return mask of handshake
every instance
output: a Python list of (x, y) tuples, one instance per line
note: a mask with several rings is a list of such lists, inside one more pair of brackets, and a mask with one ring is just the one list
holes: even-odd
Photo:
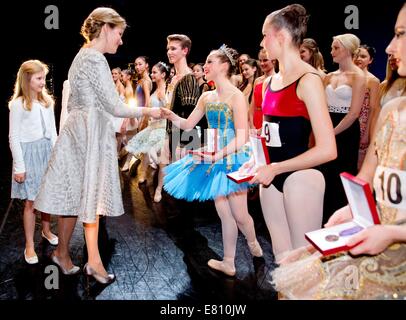
[(168, 119), (172, 121), (175, 115), (172, 111), (166, 108), (161, 108), (154, 107), (146, 109), (148, 113), (146, 114), (156, 119)]

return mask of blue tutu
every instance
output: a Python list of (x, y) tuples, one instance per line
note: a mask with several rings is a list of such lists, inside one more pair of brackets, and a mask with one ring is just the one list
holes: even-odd
[[(224, 158), (214, 163), (207, 163), (196, 160), (189, 154), (183, 158), (171, 164), (165, 168), (164, 187), (165, 191), (176, 198), (191, 201), (197, 200), (201, 201), (212, 200), (220, 196), (226, 196), (232, 193), (245, 190), (252, 186), (247, 182), (238, 184), (226, 177), (228, 173), (238, 170), (242, 164), (249, 160), (250, 156), (250, 147), (244, 146), (236, 153), (231, 154)], [(221, 103), (208, 103), (206, 106), (206, 112), (208, 123), (210, 128), (217, 128), (220, 139), (219, 143), (221, 148), (228, 144), (235, 136), (233, 117), (231, 109), (227, 104)]]

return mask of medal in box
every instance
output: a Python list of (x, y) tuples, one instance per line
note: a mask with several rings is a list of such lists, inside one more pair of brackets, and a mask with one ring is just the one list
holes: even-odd
[(381, 223), (380, 221), (373, 196), (370, 187), (368, 183), (346, 172), (340, 174), (340, 175), (349, 204), (353, 217), (351, 221), (330, 227), (308, 232), (305, 235), (306, 239), (318, 250), (324, 255), (328, 255), (351, 249), (347, 244), (348, 239), (353, 235), (372, 225)]

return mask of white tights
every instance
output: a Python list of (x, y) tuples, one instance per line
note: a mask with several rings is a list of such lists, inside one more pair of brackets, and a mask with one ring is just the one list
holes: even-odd
[(215, 206), (218, 214), (221, 220), (224, 252), (224, 258), (234, 261), (235, 254), (238, 235), (238, 230), (239, 228), (249, 243), (256, 242), (256, 237), (253, 220), (248, 211), (247, 200), (247, 191), (235, 193), (228, 196), (219, 197), (215, 199)]
[(313, 169), (297, 171), (288, 176), (283, 185), (283, 193), (279, 192), (272, 184), (269, 188), (260, 187), (260, 198), (261, 206), (265, 221), (271, 236), (274, 255), (277, 263), (283, 258), (284, 254), (293, 249), (309, 244), (305, 238), (304, 233), (321, 228), (323, 212), (323, 203), (325, 184), (323, 175), (317, 170)]

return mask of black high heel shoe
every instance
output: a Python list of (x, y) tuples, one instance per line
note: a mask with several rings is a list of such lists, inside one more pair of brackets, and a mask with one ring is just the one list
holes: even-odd
[(103, 276), (98, 273), (88, 265), (88, 263), (87, 262), (84, 266), (83, 270), (84, 274), (88, 276), (92, 276), (96, 281), (102, 284), (110, 284), (115, 281), (115, 277), (116, 278), (114, 274), (107, 274), (107, 276)]

